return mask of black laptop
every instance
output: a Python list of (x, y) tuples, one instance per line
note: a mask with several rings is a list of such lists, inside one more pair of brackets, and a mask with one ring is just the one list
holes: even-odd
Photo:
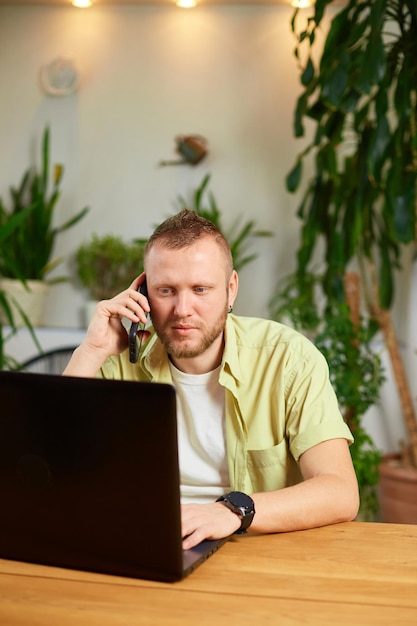
[(165, 581), (177, 581), (192, 571), (227, 540), (205, 541), (187, 552), (182, 549), (175, 388), (167, 384), (90, 379), (30, 373), (0, 372), (0, 557), (4, 558), (131, 577)]

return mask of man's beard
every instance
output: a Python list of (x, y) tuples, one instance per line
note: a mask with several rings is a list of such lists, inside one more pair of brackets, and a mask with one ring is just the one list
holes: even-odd
[[(224, 331), (226, 321), (228, 312), (228, 307), (226, 306), (222, 313), (214, 324), (204, 332), (199, 343), (188, 346), (189, 339), (183, 339), (179, 338), (174, 340), (169, 336), (169, 332), (164, 331), (164, 326), (171, 328), (173, 324), (180, 323), (185, 320), (177, 319), (171, 319), (163, 326), (153, 321), (154, 328), (160, 340), (164, 346), (169, 356), (179, 359), (182, 358), (193, 358), (199, 356), (205, 352)], [(200, 331), (200, 326), (195, 327)]]

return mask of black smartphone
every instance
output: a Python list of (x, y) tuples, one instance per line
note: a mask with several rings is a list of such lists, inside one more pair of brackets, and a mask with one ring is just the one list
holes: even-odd
[[(139, 322), (132, 322), (129, 332), (129, 358), (131, 363), (136, 363), (138, 360), (142, 344), (142, 336), (138, 338), (137, 334), (138, 330), (144, 330), (146, 324)], [(146, 279), (138, 288), (138, 292), (143, 294), (146, 297), (148, 297)]]

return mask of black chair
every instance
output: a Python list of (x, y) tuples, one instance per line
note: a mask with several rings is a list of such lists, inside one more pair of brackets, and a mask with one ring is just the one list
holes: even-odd
[(71, 357), (73, 352), (77, 346), (69, 347), (59, 348), (44, 352), (28, 360), (22, 364), (20, 371), (27, 372), (49, 374), (62, 374)]

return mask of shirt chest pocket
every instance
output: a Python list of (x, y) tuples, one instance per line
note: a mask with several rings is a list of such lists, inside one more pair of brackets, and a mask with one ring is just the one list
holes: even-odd
[(247, 450), (247, 466), (249, 478), (253, 492), (271, 491), (283, 488), (300, 482), (302, 478), (298, 465), (295, 461), (289, 450), (287, 441), (283, 440), (277, 445), (267, 449), (255, 450)]

